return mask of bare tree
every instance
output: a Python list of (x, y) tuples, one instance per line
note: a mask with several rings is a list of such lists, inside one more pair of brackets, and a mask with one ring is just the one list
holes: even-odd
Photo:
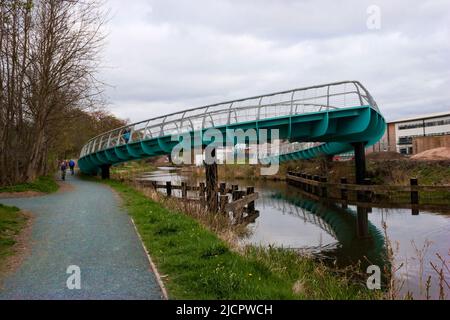
[(29, 36), (31, 23), (30, 19), (31, 13), (31, 1), (24, 1), (13, 0), (0, 3), (0, 101), (0, 183), (13, 182), (19, 179), (20, 173), (23, 168), (23, 160), (27, 147), (25, 138), (27, 129), (25, 122), (25, 112), (26, 106), (24, 93), (28, 84), (26, 77), (26, 70), (28, 63)]
[(47, 170), (47, 156), (55, 138), (51, 136), (59, 133), (54, 128), (64, 130), (64, 123), (73, 110), (81, 110), (93, 107), (101, 96), (101, 83), (95, 78), (99, 65), (99, 55), (104, 39), (102, 28), (105, 22), (105, 15), (102, 9), (102, 3), (96, 0), (12, 0), (0, 2), (0, 89), (0, 184), (13, 183), (20, 181), (32, 181), (39, 175), (45, 174)]

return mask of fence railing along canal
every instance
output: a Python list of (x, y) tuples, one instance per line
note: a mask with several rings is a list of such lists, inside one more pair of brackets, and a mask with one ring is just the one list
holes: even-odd
[[(252, 223), (259, 217), (259, 213), (255, 208), (255, 201), (259, 198), (259, 194), (255, 191), (254, 187), (248, 187), (244, 190), (239, 190), (239, 185), (228, 185), (225, 183), (220, 183), (215, 190), (218, 198), (218, 205), (217, 212), (212, 212), (227, 215), (232, 214), (235, 223)], [(182, 201), (191, 202), (196, 202), (206, 209), (210, 208), (206, 199), (206, 184), (202, 182), (197, 185), (192, 186), (183, 181), (180, 185), (173, 184), (170, 180), (164, 183), (139, 179), (133, 180), (142, 187), (149, 187), (156, 191), (161, 190), (165, 190), (164, 194), (169, 198), (176, 198)], [(194, 192), (195, 196), (188, 197), (189, 192)], [(176, 195), (174, 190), (180, 190)]]
[[(347, 178), (341, 178), (339, 183), (330, 183), (326, 177), (290, 171), (286, 177), (287, 182), (292, 185), (296, 186), (311, 197), (317, 200), (324, 199), (337, 203), (341, 203), (345, 207), (349, 205), (354, 205), (367, 208), (376, 207), (409, 207), (413, 210), (413, 214), (418, 214), (419, 207), (430, 208), (435, 206), (427, 204), (421, 204), (421, 194), (433, 192), (441, 192), (450, 194), (450, 185), (435, 186), (427, 185), (419, 185), (418, 178), (410, 178), (410, 185), (377, 185), (373, 184), (371, 179), (365, 179), (363, 184), (351, 184)], [(389, 201), (391, 194), (402, 194), (404, 198), (407, 197), (406, 201), (399, 202)]]

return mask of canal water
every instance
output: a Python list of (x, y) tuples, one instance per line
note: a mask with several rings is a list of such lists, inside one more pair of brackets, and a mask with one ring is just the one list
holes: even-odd
[[(261, 214), (256, 221), (248, 226), (251, 232), (241, 242), (258, 246), (273, 246), (286, 248), (312, 254), (322, 259), (333, 261), (340, 266), (355, 265), (359, 260), (363, 266), (374, 265), (383, 266), (386, 261), (386, 236), (393, 249), (395, 267), (400, 268), (396, 273), (397, 284), (401, 285), (400, 293), (412, 292), (416, 299), (426, 298), (426, 281), (431, 275), (431, 297), (439, 298), (439, 277), (431, 263), (439, 269), (444, 268), (444, 277), (450, 284), (450, 272), (445, 269), (437, 255), (444, 259), (450, 268), (450, 213), (422, 212), (417, 216), (413, 216), (410, 209), (383, 209), (373, 208), (369, 216), (369, 227), (370, 239), (364, 240), (358, 239), (356, 232), (356, 207), (351, 206), (347, 209), (343, 209), (338, 205), (325, 205), (303, 196), (298, 189), (283, 182), (259, 182), (240, 180), (227, 182), (242, 187), (253, 186), (260, 196), (255, 205)], [(175, 184), (185, 181), (192, 181), (178, 171), (174, 171), (170, 168), (160, 168), (159, 170), (145, 175), (145, 179), (162, 182), (171, 181)], [(447, 287), (446, 293), (450, 293)]]

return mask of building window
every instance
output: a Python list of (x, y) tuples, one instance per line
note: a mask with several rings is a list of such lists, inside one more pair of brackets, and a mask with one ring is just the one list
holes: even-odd
[(401, 154), (406, 155), (407, 153), (407, 149), (405, 148), (401, 148), (400, 151)]
[(425, 120), (425, 124), (423, 121), (421, 122), (403, 124), (399, 125), (399, 130), (404, 130), (420, 128), (426, 127), (430, 127), (448, 125), (450, 124), (450, 119), (442, 119), (440, 120)]
[(420, 123), (408, 124), (399, 125), (399, 130), (403, 130), (419, 128), (423, 128), (423, 122)]
[(400, 137), (398, 143), (400, 145), (407, 145), (412, 144), (412, 139), (414, 138), (410, 137)]
[(445, 119), (443, 120), (439, 120), (427, 122), (425, 124), (426, 127), (438, 126), (449, 125), (450, 123), (450, 119)]

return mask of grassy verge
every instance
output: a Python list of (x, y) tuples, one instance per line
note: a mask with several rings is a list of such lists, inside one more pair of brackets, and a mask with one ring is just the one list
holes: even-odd
[(0, 187), (0, 193), (12, 193), (32, 191), (37, 192), (48, 193), (52, 193), (57, 191), (59, 187), (55, 180), (51, 177), (40, 177), (35, 181), (30, 183), (26, 183), (13, 186)]
[(27, 220), (27, 218), (22, 214), (21, 214), (19, 209), (15, 207), (10, 207), (0, 204), (0, 272), (6, 259), (14, 253), (12, 249), (16, 242), (15, 239), (25, 225)]
[(135, 189), (117, 181), (106, 182), (122, 195), (125, 207), (134, 220), (145, 244), (149, 250), (161, 274), (168, 275), (164, 279), (171, 299), (372, 299), (380, 297), (380, 293), (368, 291), (364, 286), (350, 282), (346, 277), (336, 274), (322, 265), (287, 250), (275, 249), (247, 248), (241, 252), (232, 251), (228, 245), (194, 219), (182, 213), (170, 210), (151, 200)]

